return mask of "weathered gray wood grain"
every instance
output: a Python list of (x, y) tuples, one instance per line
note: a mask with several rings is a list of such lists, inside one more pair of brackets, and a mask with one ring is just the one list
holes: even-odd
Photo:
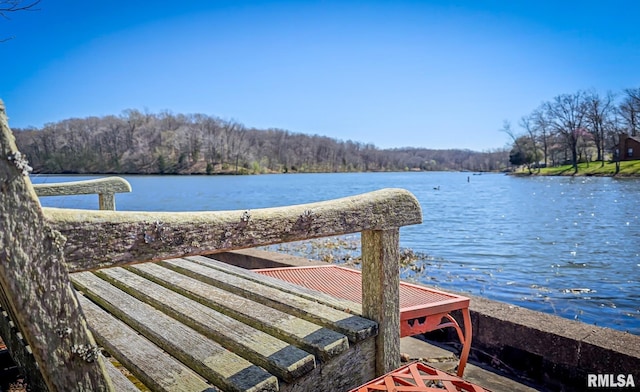
[(113, 363), (112, 363), (106, 358), (101, 354), (104, 363), (108, 374), (113, 384), (116, 391), (121, 392), (138, 392), (140, 391), (122, 372), (117, 369)]
[(334, 330), (346, 335), (350, 341), (355, 342), (374, 336), (377, 332), (377, 324), (370, 320), (332, 308), (314, 301), (271, 287), (218, 270), (184, 259), (169, 259), (158, 263), (163, 266), (209, 284), (226, 290), (287, 313)]
[(33, 184), (35, 191), (38, 196), (59, 196), (70, 195), (120, 193), (132, 192), (130, 184), (124, 179), (120, 177), (107, 177), (97, 179), (65, 182), (61, 183), (53, 183)]
[[(348, 340), (345, 336), (329, 329), (288, 314), (226, 291), (152, 263), (147, 263), (126, 267), (131, 271), (217, 311), (230, 316), (252, 327), (266, 332), (280, 339), (310, 352), (326, 361), (349, 348)], [(138, 279), (138, 288), (144, 281)]]
[(49, 390), (54, 391), (82, 390), (87, 391), (113, 390), (102, 360), (99, 356), (93, 338), (87, 330), (86, 323), (70, 283), (63, 256), (64, 238), (45, 222), (39, 202), (27, 175), (29, 168), (26, 161), (18, 151), (7, 122), (4, 105), (0, 100), (0, 286), (6, 300), (7, 310), (30, 348), (43, 380)]
[[(72, 279), (78, 288), (83, 290), (84, 294), (171, 355), (219, 387), (226, 390), (272, 390), (277, 388), (277, 379), (263, 369), (244, 359), (198, 332), (148, 305), (90, 273), (72, 274)], [(181, 306), (188, 308), (190, 304), (186, 303)], [(211, 328), (219, 327), (221, 323), (218, 323)]]
[[(270, 335), (201, 304), (122, 268), (113, 268), (97, 271), (98, 275), (122, 290), (210, 338), (229, 350), (266, 369), (275, 375), (285, 380), (290, 381), (303, 375), (315, 367), (314, 356)], [(139, 315), (133, 315), (134, 319)]]
[(400, 367), (400, 344), (399, 271), (398, 257), (399, 233), (398, 229), (375, 231), (364, 231), (361, 238), (362, 246), (362, 280), (363, 316), (378, 322), (379, 331), (376, 340), (376, 375), (379, 376)]
[(375, 356), (375, 339), (367, 339), (358, 343), (351, 345), (350, 350), (342, 354), (312, 371), (309, 376), (300, 379), (292, 383), (283, 383), (281, 386), (281, 392), (311, 392), (348, 391), (361, 385), (375, 378), (374, 368)]
[(125, 179), (118, 177), (108, 177), (97, 179), (59, 183), (37, 184), (33, 185), (36, 193), (39, 197), (52, 196), (95, 194), (99, 195), (99, 210), (115, 210), (115, 193), (120, 193), (131, 192), (131, 186)]
[(49, 223), (68, 239), (64, 248), (65, 260), (71, 272), (192, 255), (206, 254), (230, 250), (304, 239), (358, 232), (365, 230), (380, 230), (420, 223), (423, 219), (419, 203), (410, 192), (400, 189), (385, 189), (365, 194), (322, 202), (284, 207), (259, 209), (248, 211), (184, 212), (137, 212), (78, 210), (47, 208), (43, 209)]
[(98, 199), (99, 209), (102, 210), (116, 210), (115, 194), (106, 193), (104, 194), (98, 194)]
[(357, 315), (362, 315), (362, 304), (336, 297), (326, 293), (321, 292), (297, 285), (272, 277), (255, 273), (249, 270), (222, 262), (218, 260), (203, 256), (191, 256), (184, 258), (196, 263), (205, 265), (211, 268), (217, 269), (261, 284), (276, 288), (282, 291), (297, 295), (310, 300), (324, 304), (333, 308)]
[(149, 388), (154, 391), (181, 392), (204, 391), (211, 391), (215, 390), (203, 378), (163, 351), (157, 346), (141, 336), (136, 331), (107, 313), (93, 302), (80, 296), (79, 300), (86, 315), (90, 327), (99, 343), (115, 358), (121, 363), (138, 379)]

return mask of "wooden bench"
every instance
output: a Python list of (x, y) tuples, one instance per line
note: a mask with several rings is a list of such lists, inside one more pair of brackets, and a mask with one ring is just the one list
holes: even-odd
[[(0, 100), (0, 303), (2, 310), (0, 333), (17, 363), (26, 370), (32, 390), (73, 391), (125, 391), (137, 389), (123, 373), (131, 374), (151, 390), (262, 390), (307, 391), (347, 390), (399, 366), (399, 288), (398, 259), (399, 227), (421, 223), (422, 213), (415, 196), (404, 190), (388, 189), (331, 201), (249, 211), (185, 212), (132, 212), (41, 208), (28, 176), (29, 164), (17, 149)], [(369, 266), (362, 276), (363, 299), (361, 316), (336, 309), (332, 304), (339, 300), (326, 295), (310, 300), (291, 285), (200, 256), (230, 250), (356, 232), (361, 232), (363, 263)]]

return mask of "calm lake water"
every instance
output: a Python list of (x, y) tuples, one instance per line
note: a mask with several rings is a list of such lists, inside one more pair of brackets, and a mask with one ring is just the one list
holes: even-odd
[[(388, 187), (402, 187), (414, 193), (423, 206), (424, 224), (401, 229), (401, 246), (429, 255), (417, 263), (416, 268), (403, 271), (403, 277), (443, 288), (466, 292), (585, 322), (640, 334), (640, 179), (545, 177), (520, 178), (496, 174), (474, 175), (470, 173), (410, 172), (402, 173), (293, 174), (250, 176), (124, 176), (132, 185), (133, 193), (117, 195), (118, 210), (141, 210), (162, 211), (252, 209), (310, 202), (351, 195)], [(97, 209), (97, 196), (41, 198), (44, 206)], [(70, 181), (98, 177), (94, 176), (33, 176), (33, 183)]]

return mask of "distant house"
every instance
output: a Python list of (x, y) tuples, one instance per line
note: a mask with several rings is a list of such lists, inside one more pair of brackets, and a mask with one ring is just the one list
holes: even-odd
[(634, 136), (630, 136), (624, 133), (619, 136), (619, 143), (615, 150), (615, 154), (618, 156), (621, 161), (628, 160), (640, 160), (640, 137)]

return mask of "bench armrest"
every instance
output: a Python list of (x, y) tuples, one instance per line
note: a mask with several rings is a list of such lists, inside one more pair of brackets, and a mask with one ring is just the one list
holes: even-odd
[(107, 177), (98, 179), (58, 183), (40, 184), (33, 184), (34, 189), (38, 197), (53, 196), (78, 195), (93, 194), (99, 194), (99, 210), (115, 210), (115, 193), (120, 193), (131, 192), (131, 187), (128, 181), (120, 177)]

